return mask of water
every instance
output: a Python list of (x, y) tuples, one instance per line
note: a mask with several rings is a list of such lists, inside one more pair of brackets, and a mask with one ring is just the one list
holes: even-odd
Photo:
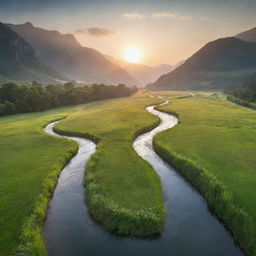
[[(48, 209), (47, 217), (44, 229), (44, 236), (49, 256), (121, 256), (143, 255), (152, 256), (160, 255), (177, 256), (212, 256), (232, 256), (243, 255), (240, 249), (234, 245), (233, 239), (220, 222), (209, 211), (206, 204), (200, 194), (195, 191), (192, 186), (188, 183), (172, 168), (159, 157), (154, 151), (152, 147), (152, 139), (154, 135), (177, 124), (177, 120), (174, 116), (155, 110), (152, 105), (146, 109), (153, 114), (159, 116), (162, 121), (160, 125), (151, 131), (140, 136), (134, 141), (134, 147), (138, 154), (150, 163), (161, 178), (165, 201), (165, 205), (167, 212), (165, 227), (161, 237), (154, 240), (142, 240), (116, 236), (105, 231), (104, 228), (96, 224), (91, 218), (86, 207), (85, 202), (86, 193), (83, 185), (84, 167), (87, 161), (95, 151), (95, 144), (88, 140), (80, 138), (68, 137), (78, 142), (80, 147), (78, 153), (64, 169), (61, 174)], [(66, 137), (55, 134), (52, 129), (56, 122), (48, 125), (44, 130), (53, 136)]]

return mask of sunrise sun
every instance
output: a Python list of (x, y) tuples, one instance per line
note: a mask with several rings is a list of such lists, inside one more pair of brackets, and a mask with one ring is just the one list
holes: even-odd
[(131, 48), (127, 48), (124, 52), (124, 59), (128, 62), (133, 63), (137, 63), (141, 61), (142, 57), (142, 53), (140, 49), (136, 47), (129, 47)]

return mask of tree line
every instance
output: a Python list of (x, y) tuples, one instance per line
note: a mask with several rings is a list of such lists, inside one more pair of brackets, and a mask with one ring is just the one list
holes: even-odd
[(245, 83), (241, 86), (241, 88), (234, 90), (228, 92), (228, 94), (232, 96), (240, 99), (243, 101), (252, 102), (256, 102), (256, 79), (253, 80)]
[(256, 79), (254, 79), (250, 81), (245, 83), (238, 89), (226, 91), (227, 95), (228, 93), (227, 99), (230, 101), (234, 102), (243, 106), (251, 108), (256, 109), (256, 105), (251, 103), (253, 103), (256, 102)]
[(102, 100), (111, 98), (124, 97), (131, 95), (137, 91), (137, 87), (130, 88), (122, 84), (116, 86), (112, 85), (98, 84), (79, 86), (75, 86), (71, 81), (62, 85), (58, 84), (58, 85), (51, 84), (44, 86), (34, 81), (31, 86), (23, 85), (11, 82), (0, 85), (0, 116), (28, 112), (41, 111), (57, 107), (64, 106), (86, 103), (98, 100)]

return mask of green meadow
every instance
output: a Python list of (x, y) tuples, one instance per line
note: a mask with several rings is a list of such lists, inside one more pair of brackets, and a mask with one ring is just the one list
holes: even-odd
[[(44, 133), (43, 127), (50, 122), (65, 117), (54, 129), (59, 133), (90, 138), (97, 143), (97, 150), (87, 165), (85, 175), (85, 188), (87, 192), (87, 205), (91, 215), (108, 230), (119, 234), (140, 237), (150, 236), (162, 231), (165, 215), (162, 190), (159, 177), (149, 164), (138, 156), (132, 146), (134, 139), (140, 134), (149, 130), (158, 125), (159, 119), (145, 110), (146, 106), (161, 103), (163, 99), (150, 97), (151, 92), (139, 92), (131, 97), (96, 102), (42, 112), (15, 115), (0, 118), (0, 192), (1, 196), (0, 215), (0, 246), (1, 256), (11, 255), (18, 248), (18, 255), (46, 255), (45, 247), (42, 237), (42, 229), (48, 205), (60, 172), (69, 159), (76, 153), (77, 145), (72, 141), (55, 138)], [(233, 232), (236, 238), (249, 254), (253, 255), (256, 220), (255, 205), (256, 163), (256, 124), (255, 111), (227, 101), (224, 95), (217, 93), (197, 93), (196, 97), (185, 98), (187, 92), (161, 92), (157, 94), (172, 100), (169, 104), (158, 108), (163, 111), (176, 114), (179, 118), (179, 125), (156, 136), (154, 140), (154, 149), (186, 177), (205, 197), (209, 205)]]
[(73, 111), (74, 107), (62, 108), (44, 112), (28, 114), (22, 114), (5, 117), (0, 118), (0, 179), (1, 183), (0, 188), (1, 199), (0, 210), (0, 253), (1, 256), (9, 255), (12, 250), (17, 247), (21, 233), (27, 229), (28, 217), (33, 215), (36, 208), (41, 211), (37, 216), (37, 221), (30, 219), (31, 224), (35, 229), (38, 224), (42, 224), (49, 196), (44, 196), (45, 202), (40, 201), (39, 194), (43, 192), (51, 192), (57, 179), (57, 175), (66, 162), (77, 149), (77, 146), (72, 142), (67, 140), (54, 138), (45, 134), (43, 128), (47, 123), (65, 116)]
[(59, 173), (66, 163), (77, 150), (77, 145), (73, 142), (68, 140), (55, 138), (44, 133), (43, 128), (47, 123), (67, 116), (67, 118), (59, 123), (57, 129), (68, 134), (76, 134), (82, 136), (89, 137), (98, 142), (97, 152), (90, 161), (86, 175), (86, 188), (88, 192), (88, 202), (89, 209), (94, 218), (102, 222), (110, 230), (123, 234), (139, 236), (145, 236), (160, 232), (162, 228), (165, 214), (162, 192), (159, 178), (150, 165), (139, 157), (133, 149), (132, 143), (136, 135), (157, 125), (159, 121), (158, 118), (146, 112), (144, 108), (147, 105), (161, 102), (163, 100), (151, 98), (139, 93), (132, 97), (96, 102), (77, 106), (54, 109), (49, 111), (9, 116), (0, 118), (0, 178), (1, 182), (0, 191), (1, 196), (0, 215), (0, 246), (1, 256), (9, 255), (20, 244), (18, 252), (22, 255), (29, 255), (33, 253), (37, 255), (45, 255), (45, 249), (41, 234), (49, 199), (54, 189)]
[[(163, 132), (155, 137), (154, 144), (156, 151), (172, 164), (188, 178), (205, 196), (210, 206), (213, 207), (218, 216), (223, 219), (246, 250), (252, 254), (256, 247), (255, 245), (256, 215), (255, 209), (256, 195), (255, 191), (256, 177), (256, 120), (255, 111), (227, 101), (224, 95), (216, 93), (198, 93), (196, 97), (173, 100), (170, 104), (159, 107), (158, 109), (178, 115), (180, 123), (172, 129)], [(163, 92), (160, 94), (164, 95), (167, 93)]]
[(88, 108), (86, 105), (70, 115), (56, 126), (56, 131), (66, 134), (70, 134), (88, 137), (93, 138), (98, 144), (96, 153), (89, 162), (85, 175), (85, 181), (87, 193), (87, 204), (92, 217), (103, 224), (110, 231), (124, 235), (130, 235), (139, 237), (148, 236), (161, 232), (163, 225), (165, 214), (162, 191), (159, 177), (149, 164), (138, 156), (134, 150), (132, 144), (136, 136), (143, 132), (151, 129), (158, 124), (159, 119), (151, 114), (145, 111), (145, 106), (162, 102), (162, 99), (146, 97), (142, 94), (138, 94), (135, 96), (118, 100), (100, 102)]

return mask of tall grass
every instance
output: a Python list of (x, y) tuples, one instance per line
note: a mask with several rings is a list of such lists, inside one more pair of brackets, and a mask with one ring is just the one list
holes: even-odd
[(164, 106), (158, 109), (168, 113), (173, 113), (181, 119), (181, 123), (173, 129), (164, 132), (155, 136), (153, 142), (153, 147), (158, 154), (180, 172), (204, 197), (209, 207), (223, 222), (232, 233), (236, 242), (243, 248), (247, 255), (256, 256), (256, 228), (254, 214), (255, 207), (251, 203), (255, 195), (252, 188), (255, 184), (255, 174), (253, 167), (255, 164), (254, 153), (255, 151), (253, 134), (255, 125), (255, 120), (252, 112), (234, 105), (228, 104), (223, 97), (207, 96), (203, 95), (192, 99), (187, 99), (183, 101), (175, 101), (168, 106)]
[(102, 153), (104, 153), (104, 144), (100, 143), (97, 147), (97, 153), (93, 155), (88, 164), (86, 169), (85, 180), (85, 184), (87, 192), (87, 204), (91, 215), (94, 219), (103, 224), (106, 229), (117, 234), (121, 235), (137, 237), (146, 237), (151, 236), (155, 234), (159, 234), (162, 230), (164, 222), (165, 215), (165, 211), (161, 204), (155, 205), (154, 209), (148, 209), (134, 210), (131, 208), (121, 206), (117, 203), (110, 199), (110, 197), (104, 195), (101, 191), (100, 185), (98, 182), (99, 177), (97, 175), (97, 171), (96, 167), (98, 163), (98, 160), (102, 157)]
[(205, 198), (209, 207), (225, 224), (229, 230), (231, 230), (235, 240), (238, 242), (248, 255), (256, 256), (256, 232), (255, 225), (251, 217), (242, 209), (237, 206), (232, 195), (224, 184), (221, 183), (213, 174), (209, 173), (206, 169), (198, 167), (195, 163), (173, 152), (170, 152), (162, 143), (157, 140), (157, 134), (152, 144), (156, 152), (164, 159), (176, 169), (186, 178), (190, 181), (193, 185)]
[(33, 212), (28, 218), (23, 226), (20, 237), (20, 243), (17, 249), (14, 253), (14, 255), (21, 256), (46, 256), (47, 254), (44, 241), (42, 234), (44, 221), (46, 217), (49, 201), (51, 198), (59, 176), (60, 172), (73, 156), (77, 153), (78, 145), (73, 141), (69, 140), (69, 149), (63, 157), (57, 159), (50, 173), (48, 174), (43, 183), (42, 189), (35, 203)]
[(150, 99), (140, 94), (128, 99), (124, 99), (117, 101), (105, 102), (102, 106), (92, 105), (92, 108), (86, 111), (82, 110), (78, 113), (70, 117), (56, 127), (56, 131), (65, 135), (69, 135), (87, 137), (97, 143), (97, 148), (96, 152), (88, 162), (85, 172), (86, 203), (88, 207), (89, 212), (93, 219), (102, 224), (107, 230), (119, 235), (138, 237), (151, 237), (162, 232), (165, 216), (165, 210), (163, 202), (163, 197), (160, 179), (150, 165), (144, 160), (137, 155), (132, 146), (134, 139), (141, 134), (152, 129), (158, 125), (160, 121), (157, 117), (153, 116), (145, 111), (144, 107), (150, 105), (163, 101), (158, 99)]

